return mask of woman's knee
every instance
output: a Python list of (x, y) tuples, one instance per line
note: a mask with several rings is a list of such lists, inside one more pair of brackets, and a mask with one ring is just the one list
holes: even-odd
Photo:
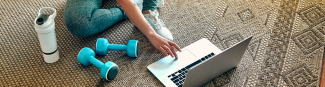
[(64, 12), (64, 18), (65, 24), (70, 33), (71, 33), (76, 36), (83, 37), (91, 36), (92, 35), (96, 33), (96, 30), (92, 30), (97, 26), (94, 26), (92, 21), (91, 20), (92, 16), (92, 12), (100, 8), (100, 6), (102, 2), (102, 0), (68, 0), (65, 7)]
[(70, 33), (71, 33), (76, 36), (85, 37), (90, 36), (94, 34), (98, 33), (106, 29), (117, 22), (124, 19), (127, 19), (127, 17), (121, 7), (106, 9), (86, 8), (78, 8), (66, 6), (64, 14), (64, 18), (65, 24)]

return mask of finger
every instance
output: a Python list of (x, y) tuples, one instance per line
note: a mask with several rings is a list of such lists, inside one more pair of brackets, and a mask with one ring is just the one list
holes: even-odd
[(167, 52), (161, 47), (159, 47), (158, 50), (162, 52), (163, 52), (164, 55), (167, 56)]
[(174, 49), (175, 48), (170, 45), (170, 44), (166, 45), (169, 47), (173, 54), (175, 58), (179, 58), (178, 57)]
[(163, 47), (168, 53), (166, 54), (172, 55), (170, 56), (175, 57), (168, 46), (164, 45)]
[(174, 47), (179, 51), (181, 51), (180, 47), (175, 43), (173, 42), (169, 42), (170, 45)]
[(173, 58), (174, 56), (171, 51), (169, 47), (165, 45), (163, 46), (162, 47), (168, 52), (169, 56), (170, 54)]

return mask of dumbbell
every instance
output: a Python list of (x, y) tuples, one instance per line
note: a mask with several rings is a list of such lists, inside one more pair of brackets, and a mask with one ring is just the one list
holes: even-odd
[(140, 51), (140, 45), (138, 41), (136, 40), (128, 40), (130, 41), (126, 44), (128, 45), (114, 44), (109, 44), (108, 40), (105, 38), (98, 38), (98, 39), (96, 43), (96, 54), (101, 55), (106, 55), (108, 52), (108, 50), (126, 51), (128, 56), (131, 57), (137, 57), (139, 55)]
[(102, 62), (95, 58), (95, 52), (91, 49), (87, 47), (84, 48), (79, 52), (78, 57), (78, 61), (85, 66), (87, 66), (91, 64), (93, 64), (97, 67), (100, 68), (100, 72), (101, 76), (107, 80), (113, 80), (116, 76), (118, 73), (118, 66), (113, 62), (109, 61), (105, 63)]

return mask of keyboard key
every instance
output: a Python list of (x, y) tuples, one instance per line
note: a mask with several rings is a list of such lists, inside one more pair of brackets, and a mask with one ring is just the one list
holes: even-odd
[(176, 72), (175, 75), (176, 76), (177, 76), (181, 73)]
[(175, 74), (172, 74), (173, 77), (175, 77)]
[(183, 80), (185, 78), (179, 77), (179, 80)]
[(184, 75), (185, 74), (182, 74), (186, 72), (184, 71), (180, 74)]
[(181, 73), (182, 71), (183, 70), (179, 70), (178, 73)]
[(170, 75), (167, 77), (170, 78), (172, 76)]
[(183, 68), (180, 70), (184, 71), (187, 69)]
[(191, 66), (189, 65), (184, 68), (189, 69), (190, 69)]
[(207, 56), (205, 56), (205, 59), (210, 58)]
[(200, 60), (195, 61), (197, 62), (192, 63), (193, 65), (194, 66), (200, 63), (201, 62), (203, 61)]
[(210, 54), (213, 56), (216, 54), (212, 53)]
[(177, 83), (175, 84), (178, 86), (181, 84)]
[(208, 56), (209, 57), (211, 57), (210, 53)]
[(182, 87), (183, 84), (182, 84), (177, 87)]
[(201, 61), (204, 61), (205, 60), (204, 56), (202, 59), (201, 57)]
[(175, 77), (170, 79), (173, 81), (179, 77), (177, 76), (176, 75)]
[(199, 60), (187, 66), (186, 69), (189, 69), (197, 64), (201, 62), (201, 60)]
[(180, 80), (178, 79), (173, 80), (174, 83), (176, 83)]
[(187, 76), (183, 75), (182, 78), (185, 78)]

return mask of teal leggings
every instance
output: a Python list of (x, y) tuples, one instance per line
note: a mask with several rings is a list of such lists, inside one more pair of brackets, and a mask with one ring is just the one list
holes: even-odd
[[(65, 24), (67, 28), (72, 34), (77, 36), (84, 37), (90, 36), (98, 33), (101, 32), (119, 21), (127, 19), (127, 17), (125, 13), (121, 7), (120, 6), (111, 8), (109, 9), (100, 9), (100, 8), (102, 4), (102, 0), (67, 0), (64, 12), (64, 18)], [(141, 10), (156, 10), (157, 6), (157, 0), (144, 0), (143, 3), (143, 9)]]

